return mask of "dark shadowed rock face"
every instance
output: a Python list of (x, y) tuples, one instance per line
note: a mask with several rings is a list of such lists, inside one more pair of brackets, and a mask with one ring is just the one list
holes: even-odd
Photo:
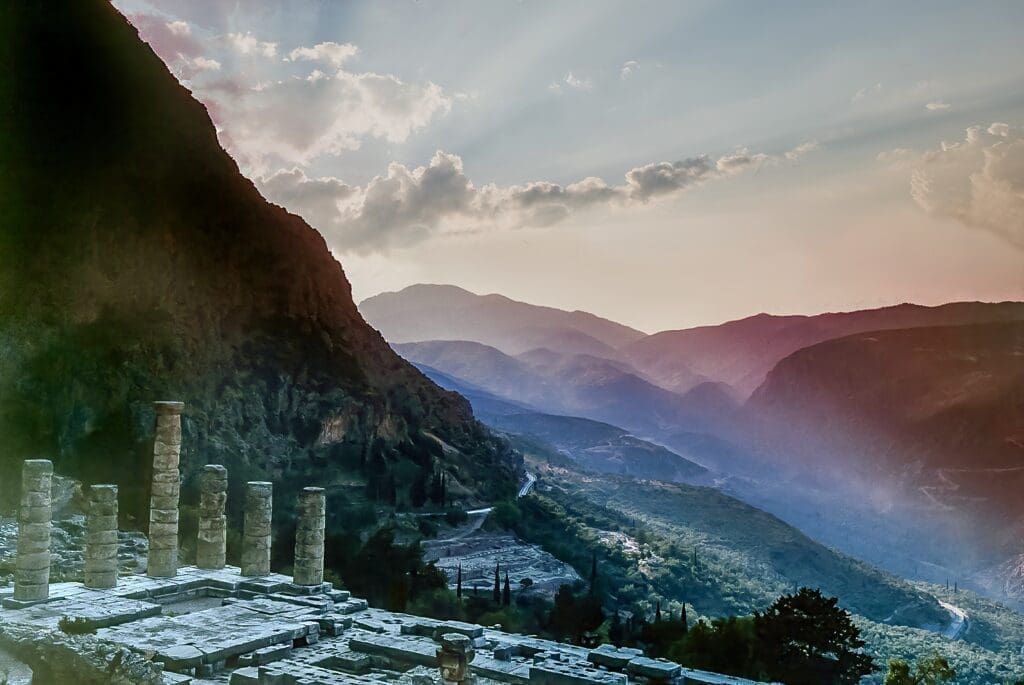
[(432, 434), (458, 450), (444, 450), (446, 464), (473, 497), (503, 486), (515, 468), (505, 451), (474, 421), (467, 401), (437, 387), (394, 353), (356, 311), (347, 279), (320, 234), (295, 215), (265, 201), (220, 146), (207, 112), (174, 78), (123, 17), (102, 0), (90, 0), (59, 8), (43, 2), (13, 3), (0, 10), (0, 462), (4, 478), (26, 456), (45, 454), (63, 472), (90, 480), (120, 482), (129, 510), (145, 489), (153, 399), (181, 399), (187, 402), (182, 463), (187, 481), (207, 461), (227, 464), (233, 481), (271, 476), (289, 490), (347, 463), (365, 463), (372, 448), (385, 451)]

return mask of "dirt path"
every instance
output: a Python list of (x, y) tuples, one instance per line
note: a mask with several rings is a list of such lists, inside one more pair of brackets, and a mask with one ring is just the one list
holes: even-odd
[(940, 605), (951, 615), (951, 623), (941, 633), (943, 636), (953, 640), (958, 640), (966, 633), (969, 628), (969, 619), (967, 613), (961, 608), (946, 602), (940, 601)]

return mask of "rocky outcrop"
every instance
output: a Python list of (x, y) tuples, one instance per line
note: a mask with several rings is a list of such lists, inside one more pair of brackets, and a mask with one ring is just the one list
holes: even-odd
[(43, 631), (17, 624), (0, 625), (0, 645), (31, 667), (33, 672), (33, 682), (46, 683), (75, 683), (79, 685), (161, 685), (163, 670), (161, 666), (124, 647), (105, 642), (90, 635), (70, 635), (58, 630)]

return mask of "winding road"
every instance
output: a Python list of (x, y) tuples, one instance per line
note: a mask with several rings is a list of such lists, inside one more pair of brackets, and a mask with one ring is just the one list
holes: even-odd
[(951, 623), (940, 633), (945, 637), (954, 640), (960, 639), (965, 634), (969, 627), (969, 619), (967, 613), (961, 608), (946, 602), (940, 600), (939, 603), (951, 616)]
[[(482, 508), (468, 510), (464, 513), (471, 517), (475, 517), (471, 525), (452, 536), (452, 537), (436, 541), (439, 544), (451, 542), (467, 537), (480, 529), (489, 514), (494, 510), (494, 506), (490, 506)], [(526, 472), (526, 481), (521, 487), (517, 494), (517, 499), (522, 497), (530, 492), (537, 480), (536, 476), (530, 472)], [(435, 514), (415, 514), (415, 516), (427, 516)]]

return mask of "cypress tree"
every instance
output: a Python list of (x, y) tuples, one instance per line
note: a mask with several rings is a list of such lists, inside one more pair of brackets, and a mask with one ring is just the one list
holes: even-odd
[(656, 623), (660, 623), (662, 618), (660, 606), (660, 600), (658, 600), (656, 606), (655, 619), (654, 619)]
[(685, 601), (682, 603), (680, 620), (682, 625), (682, 631), (685, 635), (688, 631), (688, 620)]
[(493, 599), (496, 604), (500, 603), (501, 599), (500, 572), (500, 563), (496, 565), (494, 573), (493, 594)]
[(592, 564), (590, 576), (590, 592), (592, 593), (596, 592), (597, 572), (597, 565), (596, 552), (592, 552)]
[(457, 598), (462, 599), (462, 569), (459, 563), (457, 573), (457, 583), (456, 592)]
[(620, 615), (618, 608), (617, 607), (613, 615), (609, 629), (609, 640), (617, 647), (621, 647), (623, 640), (623, 628)]
[(510, 581), (509, 576), (507, 570), (505, 575), (503, 591), (502, 598), (502, 602), (504, 606), (510, 606), (511, 602), (511, 596)]

